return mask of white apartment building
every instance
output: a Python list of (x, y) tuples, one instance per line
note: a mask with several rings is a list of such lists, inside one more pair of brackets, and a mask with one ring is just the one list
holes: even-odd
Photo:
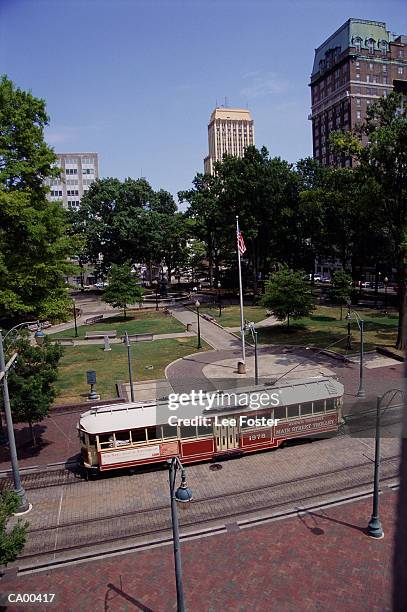
[(61, 175), (59, 178), (47, 180), (47, 185), (51, 188), (48, 197), (51, 201), (62, 200), (65, 208), (72, 210), (79, 210), (81, 199), (89, 188), (92, 182), (99, 178), (98, 157), (98, 153), (57, 153), (58, 160), (57, 164), (61, 169)]

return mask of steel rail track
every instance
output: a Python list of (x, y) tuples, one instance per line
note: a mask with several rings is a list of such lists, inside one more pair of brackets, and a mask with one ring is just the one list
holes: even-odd
[[(212, 524), (216, 521), (251, 515), (264, 511), (273, 511), (295, 503), (300, 504), (319, 497), (333, 496), (358, 489), (371, 487), (372, 477), (372, 462), (368, 462), (358, 465), (302, 478), (226, 494), (221, 497), (210, 496), (191, 502), (186, 513), (180, 513), (180, 523), (183, 528), (206, 524)], [(55, 556), (104, 544), (124, 542), (130, 538), (145, 538), (167, 533), (171, 528), (169, 505), (161, 505), (153, 508), (140, 510), (31, 530), (27, 544), (27, 552), (18, 558), (22, 561), (49, 555)], [(398, 477), (398, 467), (392, 465), (394, 461), (399, 459), (399, 455), (382, 460), (382, 483), (390, 482)], [(327, 483), (330, 478), (333, 483)]]
[[(22, 483), (26, 490), (32, 490), (64, 485), (84, 482), (83, 473), (80, 468), (79, 464), (71, 462), (70, 468), (78, 468), (76, 471), (65, 468), (45, 470), (54, 464), (45, 465), (42, 469), (38, 468), (34, 471), (20, 472)], [(340, 428), (337, 433), (338, 437), (348, 436), (357, 437), (356, 434), (363, 432), (372, 431), (372, 437), (374, 437), (374, 428), (375, 411), (369, 410), (362, 413), (345, 417), (345, 425)], [(4, 476), (0, 474), (0, 492), (6, 490), (12, 490), (14, 486), (13, 480), (10, 475)], [(372, 417), (372, 423), (367, 427), (355, 429), (351, 421), (357, 421), (367, 416)], [(388, 423), (382, 427), (398, 424), (401, 424), (401, 418)], [(159, 468), (157, 463), (157, 470)], [(28, 470), (31, 468), (24, 468)]]

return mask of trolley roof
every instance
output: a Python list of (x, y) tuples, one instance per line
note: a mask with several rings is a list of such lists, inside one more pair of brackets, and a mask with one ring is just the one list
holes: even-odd
[[(197, 405), (190, 402), (186, 405), (180, 406), (175, 410), (169, 410), (168, 398), (145, 403), (139, 402), (100, 406), (81, 414), (78, 427), (90, 434), (95, 434), (167, 424), (169, 417), (174, 416), (179, 420), (188, 419), (197, 416), (211, 417), (216, 414), (225, 415), (240, 412), (248, 413), (266, 409), (268, 404), (256, 406), (254, 398), (261, 393), (278, 394), (279, 405), (284, 406), (343, 396), (344, 387), (337, 379), (329, 377), (309, 379), (294, 379), (283, 381), (277, 386), (270, 385), (209, 392), (215, 394), (215, 401), (211, 407), (209, 402)], [(269, 406), (274, 405), (270, 402)]]

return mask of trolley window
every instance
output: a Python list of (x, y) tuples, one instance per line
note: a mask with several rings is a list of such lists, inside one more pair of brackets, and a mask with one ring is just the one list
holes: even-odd
[(326, 410), (332, 410), (336, 409), (336, 399), (332, 398), (328, 398), (326, 401)]
[(128, 431), (121, 431), (115, 433), (116, 446), (122, 446), (130, 444), (130, 432)]
[(295, 418), (299, 416), (299, 406), (297, 403), (296, 405), (292, 405), (287, 407), (287, 418)]
[(313, 412), (315, 413), (319, 413), (324, 412), (324, 400), (319, 400), (314, 402), (313, 403)]
[(88, 434), (89, 446), (95, 446), (96, 444), (96, 436), (93, 434)]
[(278, 406), (274, 408), (274, 419), (283, 420), (287, 419), (286, 418), (286, 406)]
[(146, 441), (146, 435), (144, 427), (143, 429), (139, 429), (131, 430), (131, 433), (132, 443), (145, 443)]
[(241, 428), (244, 429), (249, 428), (249, 426), (247, 422), (250, 419), (254, 417), (254, 415), (249, 415), (245, 414), (247, 415), (239, 415), (242, 417), (241, 424)]
[(312, 402), (306, 402), (308, 403), (301, 404), (301, 416), (305, 416), (311, 414), (312, 414)]
[(99, 443), (101, 447), (105, 448), (109, 448), (113, 447), (114, 443), (113, 433), (107, 433), (105, 434), (99, 434), (98, 437)]
[(180, 429), (181, 431), (181, 437), (184, 438), (195, 438), (196, 436), (196, 426), (186, 426), (182, 425)]
[(84, 445), (86, 444), (85, 433), (81, 430), (79, 430), (79, 437), (82, 444)]
[(154, 427), (148, 427), (147, 430), (148, 441), (156, 440), (160, 439), (161, 441), (161, 428), (160, 426), (156, 426)]
[(177, 425), (172, 425), (166, 424), (162, 426), (162, 432), (163, 438), (175, 438), (178, 436), (177, 431)]
[(198, 437), (211, 436), (213, 435), (213, 430), (212, 425), (204, 426), (206, 425), (198, 425), (197, 428)]

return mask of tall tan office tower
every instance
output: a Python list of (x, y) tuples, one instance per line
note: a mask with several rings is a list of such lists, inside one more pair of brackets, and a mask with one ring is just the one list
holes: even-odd
[(254, 145), (254, 130), (253, 121), (249, 110), (245, 109), (235, 109), (234, 108), (217, 108), (212, 112), (208, 128), (208, 136), (209, 154), (204, 160), (204, 170), (206, 174), (213, 174), (213, 168), (214, 162), (222, 160), (225, 154), (238, 157), (242, 157), (246, 148), (251, 145)]

